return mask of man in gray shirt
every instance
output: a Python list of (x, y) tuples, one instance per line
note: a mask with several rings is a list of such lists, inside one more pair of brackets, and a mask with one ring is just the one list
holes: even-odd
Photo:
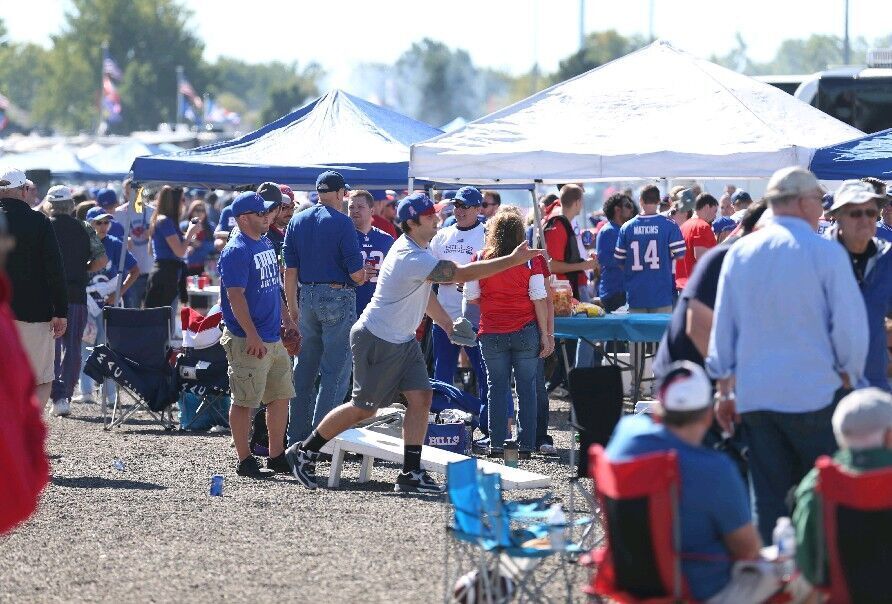
[(330, 440), (357, 423), (374, 415), (376, 408), (389, 405), (400, 391), (406, 396), (407, 410), (403, 427), (404, 447), (403, 468), (394, 487), (397, 492), (439, 493), (443, 488), (421, 468), (422, 442), (426, 433), (432, 392), (423, 355), (414, 333), (425, 313), (448, 334), (452, 334), (452, 320), (431, 292), (433, 283), (463, 282), (481, 279), (530, 260), (542, 251), (529, 249), (525, 241), (509, 256), (459, 266), (448, 260), (437, 260), (429, 251), (429, 244), (436, 232), (436, 213), (432, 202), (424, 193), (415, 193), (400, 201), (397, 214), (403, 234), (390, 249), (381, 267), (375, 294), (350, 332), (354, 379), (352, 401), (330, 411), (307, 439), (288, 448), (286, 455), (296, 478), (308, 488), (316, 488), (315, 466), (321, 448)]

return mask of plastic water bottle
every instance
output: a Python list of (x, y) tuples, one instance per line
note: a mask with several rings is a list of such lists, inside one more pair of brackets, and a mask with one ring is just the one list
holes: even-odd
[(119, 459), (115, 459), (112, 464), (115, 469), (120, 472), (123, 472), (125, 469), (125, 465), (123, 461)]
[(562, 551), (566, 549), (566, 517), (559, 503), (555, 503), (551, 507), (547, 517), (547, 523), (549, 527), (548, 533), (551, 549), (557, 551)]
[(776, 525), (773, 531), (773, 545), (777, 548), (779, 569), (781, 577), (785, 580), (789, 580), (795, 570), (795, 559), (796, 541), (794, 528), (789, 517), (780, 517), (777, 521)]
[(518, 448), (518, 443), (514, 440), (505, 442), (503, 451), (504, 465), (508, 467), (517, 468), (519, 455)]

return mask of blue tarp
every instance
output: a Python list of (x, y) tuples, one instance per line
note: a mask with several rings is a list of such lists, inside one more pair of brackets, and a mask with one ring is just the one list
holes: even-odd
[(269, 181), (310, 188), (321, 170), (339, 169), (353, 188), (405, 188), (408, 180), (409, 146), (441, 134), (440, 130), (338, 90), (334, 90), (301, 108), (241, 138), (173, 154), (135, 158), (132, 168), (135, 180), (142, 182), (173, 182), (219, 188), (229, 188)]
[(820, 180), (841, 180), (871, 176), (886, 180), (892, 177), (892, 128), (860, 138), (817, 149), (811, 161), (810, 168)]

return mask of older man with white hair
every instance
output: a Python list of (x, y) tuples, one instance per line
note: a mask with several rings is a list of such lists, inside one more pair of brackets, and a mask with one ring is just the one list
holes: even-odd
[[(852, 472), (859, 472), (892, 467), (892, 395), (877, 388), (868, 388), (853, 392), (841, 400), (833, 415), (832, 422), (833, 430), (840, 449), (832, 458), (838, 465)], [(824, 544), (822, 529), (820, 501), (816, 491), (818, 476), (817, 470), (813, 468), (796, 489), (796, 504), (793, 520), (796, 529), (797, 543), (796, 557), (798, 569), (812, 585), (823, 585), (827, 583), (828, 572), (825, 564), (828, 557), (823, 550)]]
[(735, 244), (727, 254), (720, 273), (714, 319), (706, 365), (711, 376), (719, 381), (716, 409), (717, 420), (725, 431), (733, 432), (735, 423), (742, 423), (743, 436), (750, 444), (750, 463), (760, 535), (770, 543), (777, 518), (788, 515), (784, 499), (820, 455), (832, 454), (837, 448), (829, 422), (837, 401), (862, 379), (868, 347), (868, 324), (864, 301), (853, 274), (848, 256), (841, 246), (815, 234), (822, 212), (822, 191), (814, 174), (797, 166), (777, 171), (769, 180), (765, 196), (774, 216), (768, 225)]

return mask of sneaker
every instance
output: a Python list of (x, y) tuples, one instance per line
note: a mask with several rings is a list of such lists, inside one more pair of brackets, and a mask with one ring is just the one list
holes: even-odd
[(65, 417), (70, 415), (70, 404), (69, 399), (63, 398), (61, 399), (57, 399), (52, 402), (52, 415), (57, 416)]
[(557, 456), (557, 451), (556, 447), (552, 444), (548, 443), (545, 443), (539, 446), (539, 451), (542, 455), (551, 456)]
[(286, 450), (284, 454), (294, 477), (302, 484), (308, 488), (313, 489), (317, 488), (315, 469), (316, 462), (319, 460), (320, 453), (302, 449), (299, 444), (294, 444)]
[(266, 463), (266, 468), (272, 470), (276, 473), (291, 474), (292, 470), (290, 465), (287, 460), (284, 452), (276, 457), (268, 457)]
[(87, 404), (94, 404), (97, 402), (91, 394), (82, 394), (82, 393), (73, 397), (71, 400), (72, 403)]
[(444, 487), (438, 483), (424, 470), (413, 471), (407, 472), (402, 472), (398, 475), (394, 489), (395, 492), (404, 493), (426, 493), (439, 494), (444, 492)]
[(240, 476), (261, 479), (269, 478), (275, 475), (273, 471), (261, 467), (259, 463), (255, 457), (250, 456), (239, 462), (237, 469), (237, 474)]

